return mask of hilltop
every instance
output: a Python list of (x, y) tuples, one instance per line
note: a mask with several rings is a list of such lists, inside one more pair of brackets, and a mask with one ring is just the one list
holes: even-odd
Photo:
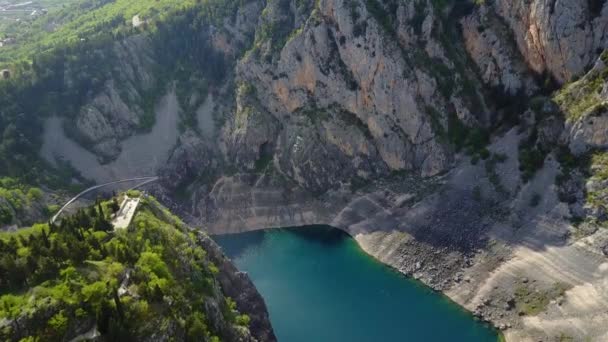
[[(38, 224), (26, 229), (0, 235), (0, 303), (0, 339), (10, 341), (61, 341), (83, 338), (105, 341), (125, 340), (138, 341), (184, 340), (189, 341), (269, 341), (274, 339), (263, 300), (245, 275), (238, 272), (219, 250), (218, 246), (203, 233), (187, 226), (151, 197), (145, 196), (141, 200), (131, 224), (125, 228), (114, 228), (110, 220), (119, 199), (103, 201), (63, 218), (57, 224)], [(136, 192), (130, 192), (135, 196), (142, 196)]]

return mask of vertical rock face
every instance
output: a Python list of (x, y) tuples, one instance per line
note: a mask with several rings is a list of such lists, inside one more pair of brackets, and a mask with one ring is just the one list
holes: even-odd
[(487, 7), (483, 6), (461, 20), (463, 36), (467, 51), (478, 67), (483, 81), (493, 87), (502, 87), (506, 93), (513, 95), (521, 91), (529, 93), (534, 92), (537, 88), (516, 46), (510, 43), (509, 28)]
[(209, 254), (210, 258), (214, 264), (218, 265), (220, 271), (217, 277), (221, 285), (223, 293), (236, 301), (238, 310), (247, 313), (251, 319), (249, 327), (250, 332), (255, 341), (264, 342), (275, 342), (276, 338), (272, 329), (268, 313), (263, 299), (249, 278), (245, 273), (239, 272), (231, 261), (223, 254), (218, 245), (205, 234), (198, 234), (197, 238), (199, 243)]
[[(258, 28), (255, 45), (237, 65), (237, 108), (229, 130), (225, 130), (229, 156), (252, 169), (267, 148), (275, 151), (274, 165), (283, 173), (310, 191), (321, 192), (355, 177), (367, 179), (384, 175), (391, 171), (409, 170), (429, 177), (447, 169), (451, 163), (450, 149), (441, 136), (441, 131), (447, 131), (447, 114), (456, 110), (464, 122), (476, 122), (476, 118), (467, 108), (469, 98), (461, 93), (461, 76), (439, 40), (446, 34), (431, 2), (394, 4), (358, 1), (324, 0), (311, 8), (292, 10), (294, 4), (280, 2), (269, 4)], [(283, 39), (266, 39), (260, 32), (282, 25)]]
[(604, 150), (608, 148), (608, 110), (607, 106), (608, 98), (608, 56), (605, 52), (597, 61), (592, 69), (579, 80), (570, 84), (557, 93), (555, 99), (567, 119), (563, 140), (569, 144), (569, 150), (578, 156), (594, 150)]
[(521, 1), (499, 0), (491, 5), (511, 29), (517, 46), (532, 70), (538, 73), (549, 72), (561, 83), (568, 82), (572, 77), (581, 75), (595, 60), (601, 51), (608, 46), (608, 8), (603, 0), (543, 0)]
[[(110, 48), (96, 53), (105, 55), (105, 57), (116, 61), (108, 72), (112, 75), (91, 98), (75, 115), (75, 119), (68, 124), (69, 131), (73, 137), (85, 144), (91, 150), (96, 153), (101, 161), (106, 161), (116, 158), (121, 151), (121, 141), (134, 133), (137, 129), (148, 128), (149, 124), (143, 121), (153, 121), (153, 106), (147, 109), (145, 96), (151, 89), (158, 86), (156, 76), (151, 72), (159, 65), (154, 61), (150, 38), (142, 35), (136, 35), (117, 42)], [(72, 83), (71, 79), (85, 77), (75, 70), (66, 72), (66, 87)]]

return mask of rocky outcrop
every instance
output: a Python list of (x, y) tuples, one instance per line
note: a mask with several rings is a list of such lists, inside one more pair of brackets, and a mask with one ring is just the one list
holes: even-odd
[(593, 68), (578, 81), (567, 86), (555, 96), (555, 100), (563, 112), (567, 120), (567, 125), (564, 139), (568, 142), (570, 150), (579, 156), (591, 150), (608, 148), (608, 69), (606, 52), (596, 62)]
[[(320, 1), (306, 21), (294, 24), (283, 46), (276, 46), (277, 42), (258, 37), (254, 47), (237, 65), (238, 92), (236, 113), (226, 133), (228, 155), (251, 170), (269, 148), (274, 156), (274, 164), (280, 172), (310, 191), (320, 193), (356, 178), (369, 179), (386, 175), (391, 171), (409, 170), (429, 177), (445, 171), (451, 163), (450, 148), (441, 137), (447, 130), (447, 113), (468, 103), (468, 98), (459, 93), (461, 76), (437, 39), (443, 29), (430, 1), (416, 7), (411, 3), (398, 5), (393, 13), (381, 3), (333, 1)], [(288, 13), (277, 5), (269, 4), (268, 13), (283, 13), (264, 19), (257, 32), (282, 21)], [(471, 110), (460, 110), (461, 119), (468, 123), (477, 121)], [(391, 25), (377, 20), (384, 15), (390, 18)], [(414, 53), (409, 51), (420, 44), (427, 48)], [(421, 19), (420, 27), (412, 27), (411, 22)], [(439, 89), (447, 83), (455, 89)], [(422, 54), (434, 64), (430, 64), (416, 53)], [(438, 69), (452, 74), (437, 74)]]
[(205, 234), (198, 233), (198, 242), (209, 254), (211, 261), (219, 267), (220, 271), (217, 276), (222, 288), (223, 293), (236, 301), (239, 312), (248, 313), (251, 320), (249, 327), (251, 334), (255, 340), (262, 342), (272, 342), (277, 340), (271, 327), (268, 313), (263, 299), (247, 275), (247, 274), (238, 271), (234, 265), (221, 251), (218, 245)]
[[(99, 156), (100, 161), (106, 162), (117, 157), (121, 150), (120, 141), (130, 136), (137, 130), (146, 129), (153, 115), (154, 105), (150, 106), (146, 97), (153, 88), (158, 87), (156, 77), (151, 72), (158, 66), (153, 58), (152, 44), (149, 37), (142, 35), (137, 35), (115, 43), (111, 50), (105, 51), (107, 58), (118, 61), (113, 66), (112, 77), (106, 81), (101, 90), (87, 103), (81, 108), (74, 121), (69, 126), (71, 134)], [(70, 82), (68, 77), (68, 86)]]
[(573, 152), (578, 154), (586, 152), (592, 149), (604, 149), (608, 148), (608, 108), (601, 107), (596, 109), (580, 120), (570, 126), (570, 148)]
[(183, 185), (185, 181), (190, 181), (202, 175), (210, 176), (217, 172), (218, 164), (217, 151), (212, 151), (207, 144), (203, 141), (192, 131), (188, 131), (180, 136), (178, 143), (178, 147), (174, 149), (171, 155), (167, 161), (159, 171), (165, 186), (171, 189), (175, 189)]
[(510, 95), (514, 95), (519, 92), (531, 94), (538, 89), (527, 68), (516, 46), (511, 43), (509, 29), (487, 6), (481, 6), (478, 10), (465, 17), (461, 21), (463, 36), (467, 51), (478, 67), (483, 81), (495, 88), (500, 88)]
[[(125, 139), (138, 133), (149, 131), (155, 122), (155, 114), (159, 100), (170, 88), (175, 87), (174, 82), (178, 77), (174, 75), (175, 59), (167, 61), (166, 42), (158, 41), (158, 37), (144, 33), (138, 34), (119, 40), (108, 49), (97, 51), (106, 60), (111, 60), (111, 68), (104, 83), (81, 107), (73, 120), (66, 125), (67, 131), (71, 137), (96, 154), (100, 162), (105, 164), (117, 158), (123, 149), (122, 143)], [(210, 54), (216, 53), (221, 55), (227, 66), (234, 62), (253, 39), (254, 29), (263, 6), (261, 2), (252, 1), (245, 4), (232, 16), (226, 16), (218, 26), (205, 24), (200, 34), (209, 46)], [(185, 100), (207, 95), (198, 93), (198, 88), (185, 89)], [(78, 74), (72, 75), (69, 70), (66, 75), (66, 87), (73, 83), (70, 79), (83, 76)], [(231, 70), (213, 70), (209, 73), (222, 74), (230, 74)], [(179, 103), (185, 111), (189, 103)], [(189, 83), (191, 79), (181, 80)], [(161, 76), (161, 71), (167, 74)]]
[(500, 0), (494, 2), (490, 5), (495, 12), (502, 17), (511, 30), (518, 48), (531, 69), (538, 73), (548, 72), (561, 83), (569, 82), (573, 77), (582, 75), (587, 67), (591, 65), (604, 48), (608, 47), (608, 8), (602, 0), (590, 1), (568, 0), (564, 1), (546, 0), (520, 1)]

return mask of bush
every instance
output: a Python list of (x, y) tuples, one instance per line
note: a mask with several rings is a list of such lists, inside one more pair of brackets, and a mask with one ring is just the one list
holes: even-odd
[(51, 334), (56, 337), (59, 338), (63, 337), (64, 334), (67, 329), (68, 325), (68, 319), (65, 314), (64, 310), (61, 310), (60, 312), (51, 317), (51, 318), (48, 322), (49, 329), (51, 330)]
[(27, 197), (30, 201), (34, 201), (39, 200), (42, 198), (43, 194), (42, 190), (41, 190), (38, 188), (32, 187), (34, 188), (30, 188), (27, 193)]
[(250, 321), (250, 317), (248, 315), (244, 314), (240, 315), (238, 315), (235, 320), (236, 324), (238, 325), (245, 326), (249, 326)]
[(531, 197), (529, 205), (530, 204), (531, 207), (536, 207), (540, 204), (541, 198), (540, 194), (536, 193)]
[(519, 169), (522, 173), (522, 180), (525, 182), (529, 181), (534, 175), (537, 171), (543, 167), (546, 155), (547, 154), (537, 147), (528, 147), (520, 146), (519, 155), (519, 162), (520, 164)]
[(475, 186), (472, 192), (473, 199), (479, 202), (481, 202), (482, 198), (481, 190), (479, 186)]

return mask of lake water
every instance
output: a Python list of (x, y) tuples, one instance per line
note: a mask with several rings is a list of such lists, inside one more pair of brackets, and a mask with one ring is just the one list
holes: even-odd
[(266, 301), (274, 330), (280, 342), (339, 342), (444, 341), (457, 342), (497, 341), (497, 334), (494, 330), (476, 320), (469, 314), (443, 296), (385, 266), (363, 252), (352, 238), (339, 230), (327, 227), (316, 226), (303, 228), (275, 229), (231, 235), (216, 236), (215, 240), (222, 246), (226, 254), (231, 257), (239, 269), (247, 272)]

